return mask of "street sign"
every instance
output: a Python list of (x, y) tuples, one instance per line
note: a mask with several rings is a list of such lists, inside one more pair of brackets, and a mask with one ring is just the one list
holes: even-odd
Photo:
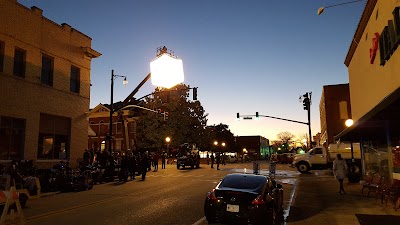
[(244, 120), (252, 120), (252, 117), (243, 117)]

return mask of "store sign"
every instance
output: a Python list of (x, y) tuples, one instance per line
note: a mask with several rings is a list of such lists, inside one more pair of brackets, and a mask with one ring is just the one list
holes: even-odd
[(379, 41), (379, 33), (374, 33), (375, 38), (374, 36), (372, 39), (372, 48), (370, 48), (370, 63), (373, 64), (375, 59), (379, 44), (378, 45)]
[[(397, 48), (400, 42), (400, 7), (396, 7), (392, 14), (393, 14), (393, 20), (389, 20), (387, 25), (379, 36), (380, 61), (380, 65), (383, 66), (385, 65), (386, 61), (388, 61), (393, 53)], [(370, 55), (371, 57), (371, 53), (370, 51)]]

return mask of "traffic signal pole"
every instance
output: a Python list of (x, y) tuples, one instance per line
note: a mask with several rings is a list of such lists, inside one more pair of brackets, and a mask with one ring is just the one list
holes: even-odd
[(237, 118), (239, 121), (240, 117), (241, 117), (246, 120), (247, 119), (251, 119), (255, 116), (258, 120), (259, 117), (265, 117), (269, 118), (282, 120), (292, 122), (308, 125), (309, 143), (309, 148), (311, 145), (312, 140), (311, 131), (311, 112), (310, 108), (311, 102), (311, 92), (308, 92), (302, 96), (300, 96), (300, 100), (304, 100), (303, 101), (304, 110), (307, 110), (308, 118), (308, 122), (305, 122), (299, 121), (283, 118), (276, 117), (264, 115), (259, 115), (258, 111), (257, 113), (256, 111), (256, 115), (239, 115), (241, 114), (237, 113)]

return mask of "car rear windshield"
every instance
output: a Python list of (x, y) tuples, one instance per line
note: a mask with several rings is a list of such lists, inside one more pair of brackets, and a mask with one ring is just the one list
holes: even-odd
[(266, 181), (266, 178), (262, 176), (228, 176), (224, 178), (219, 186), (221, 188), (245, 189), (257, 192), (261, 192), (262, 188)]

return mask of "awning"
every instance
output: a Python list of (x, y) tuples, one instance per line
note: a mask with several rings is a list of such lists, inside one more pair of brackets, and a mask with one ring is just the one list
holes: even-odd
[(97, 136), (97, 135), (90, 126), (89, 124), (88, 129), (88, 136)]
[(393, 92), (385, 98), (371, 110), (362, 117), (357, 121), (350, 127), (344, 130), (335, 137), (335, 141), (340, 139), (340, 141), (350, 141), (359, 142), (361, 138), (365, 140), (366, 139), (377, 139), (386, 138), (387, 134), (391, 136), (396, 136), (400, 135), (400, 88), (399, 88)]

